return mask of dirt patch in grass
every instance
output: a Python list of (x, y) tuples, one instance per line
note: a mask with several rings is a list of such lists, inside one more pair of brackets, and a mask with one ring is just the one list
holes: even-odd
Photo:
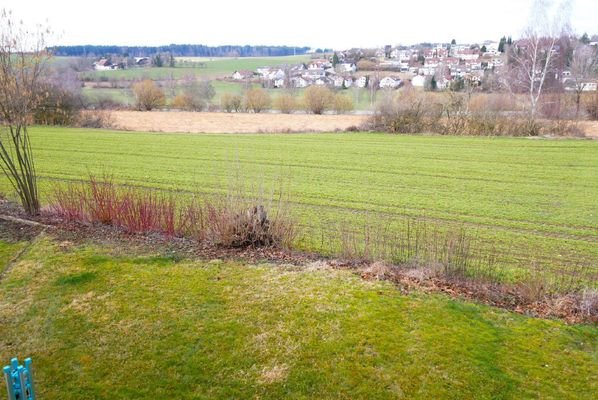
[(160, 111), (150, 112), (126, 111), (116, 111), (112, 113), (116, 126), (120, 129), (136, 131), (174, 132), (197, 133), (254, 133), (265, 132), (269, 133), (290, 132), (327, 132), (342, 131), (354, 126), (359, 126), (366, 120), (368, 116), (356, 115), (322, 115), (262, 113), (258, 114), (246, 113), (183, 112), (179, 111), (165, 112)]

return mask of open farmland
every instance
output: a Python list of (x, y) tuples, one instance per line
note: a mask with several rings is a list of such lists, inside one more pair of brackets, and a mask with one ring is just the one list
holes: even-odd
[[(151, 67), (123, 69), (125, 70), (95, 71), (85, 72), (81, 74), (81, 79), (99, 79), (103, 77), (108, 79), (125, 80), (133, 80), (146, 79), (159, 80), (172, 78), (179, 79), (189, 76), (194, 76), (198, 78), (211, 79), (220, 78), (229, 76), (236, 70), (254, 70), (259, 67), (266, 66), (274, 66), (288, 64), (290, 65), (309, 61), (309, 56), (270, 57), (217, 58), (199, 58), (188, 66), (184, 63), (179, 67), (167, 67), (157, 68)], [(189, 62), (189, 59), (183, 60)]]
[[(598, 260), (598, 142), (589, 140), (539, 140), (504, 138), (478, 138), (423, 136), (396, 136), (380, 134), (158, 134), (58, 128), (33, 128), (32, 135), (44, 195), (57, 181), (83, 179), (89, 174), (111, 173), (118, 182), (145, 187), (201, 193), (223, 193), (235, 175), (241, 175), (246, 180), (276, 190), (282, 180), (291, 198), (294, 212), (300, 219), (304, 229), (297, 245), (308, 250), (333, 251), (339, 224), (346, 223), (359, 232), (367, 224), (375, 224), (421, 216), (450, 230), (464, 227), (479, 239), (481, 248), (497, 250), (502, 267), (515, 271), (524, 271), (531, 266), (547, 269), (580, 268), (595, 282)], [(2, 187), (9, 192), (5, 180)]]

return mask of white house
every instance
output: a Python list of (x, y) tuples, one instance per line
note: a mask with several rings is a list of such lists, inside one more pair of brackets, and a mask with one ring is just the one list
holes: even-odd
[(93, 63), (94, 69), (99, 71), (106, 70), (112, 70), (119, 69), (119, 66), (116, 64), (112, 64), (109, 60), (105, 59), (101, 59), (96, 62)]
[(284, 79), (285, 77), (285, 73), (282, 69), (278, 69), (276, 70), (270, 71), (265, 77), (268, 79), (273, 80)]
[(398, 88), (401, 84), (401, 79), (399, 78), (395, 78), (388, 76), (383, 78), (382, 78), (379, 83), (380, 88), (388, 88), (393, 89)]
[(466, 49), (458, 53), (457, 55), (460, 59), (465, 60), (476, 60), (478, 59), (480, 55), (478, 51), (470, 49)]
[(239, 71), (235, 71), (232, 75), (232, 78), (236, 80), (243, 80), (251, 78), (253, 76), (253, 72), (252, 71), (244, 70), (237, 70)]
[(302, 77), (306, 78), (306, 77), (310, 78), (314, 78), (325, 77), (326, 73), (324, 69), (321, 68), (317, 69), (312, 69), (314, 68), (303, 71)]
[(354, 73), (356, 70), (357, 69), (356, 64), (352, 63), (340, 63), (342, 64), (337, 64), (337, 70), (341, 72), (342, 73)]
[(308, 69), (312, 70), (317, 69), (323, 69), (331, 67), (332, 65), (329, 61), (325, 60), (321, 59), (323, 60), (314, 60), (308, 65)]
[(564, 83), (565, 83), (565, 90), (572, 91), (576, 90), (581, 87), (581, 91), (586, 92), (598, 91), (598, 82), (596, 81), (586, 81), (577, 83), (572, 79), (566, 79)]
[(411, 82), (414, 87), (424, 87), (425, 81), (425, 77), (421, 75), (417, 75), (411, 79)]
[(368, 79), (366, 76), (362, 76), (362, 77), (356, 79), (355, 82), (355, 86), (361, 88), (365, 88), (367, 85)]
[(301, 77), (295, 77), (291, 79), (291, 81), (292, 85), (297, 88), (304, 88), (308, 86), (308, 81), (305, 79)]
[(257, 74), (264, 76), (271, 72), (271, 67), (266, 66), (264, 67), (258, 67), (256, 70)]
[(434, 75), (436, 72), (436, 68), (434, 67), (422, 67), (420, 68), (419, 69), (419, 73), (425, 75), (425, 76)]
[(285, 86), (285, 79), (283, 78), (281, 79), (275, 79), (273, 83), (274, 87), (277, 88), (284, 88)]

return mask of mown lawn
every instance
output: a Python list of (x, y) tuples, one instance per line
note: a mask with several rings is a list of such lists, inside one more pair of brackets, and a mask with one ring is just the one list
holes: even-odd
[(390, 284), (364, 281), (349, 272), (310, 268), (236, 264), (217, 260), (202, 262), (160, 254), (128, 255), (129, 249), (94, 245), (70, 246), (45, 235), (28, 249), (0, 283), (0, 358), (5, 364), (12, 356), (33, 357), (40, 399), (140, 399), (177, 398), (346, 399), (447, 398), (504, 399), (517, 398), (592, 399), (598, 389), (598, 329), (594, 326), (567, 326), (560, 322), (535, 319), (484, 306), (449, 299), (445, 296), (418, 294), (403, 295)]
[[(194, 192), (207, 194), (224, 193), (240, 179), (248, 186), (264, 186), (266, 194), (283, 186), (292, 201), (292, 210), (302, 223), (302, 232), (297, 244), (300, 248), (330, 253), (336, 245), (333, 239), (343, 225), (359, 231), (366, 225), (383, 225), (413, 217), (423, 217), (450, 230), (465, 227), (471, 236), (478, 237), (481, 248), (495, 251), (503, 266), (525, 269), (531, 266), (542, 268), (579, 268), (589, 274), (595, 282), (598, 260), (598, 142), (587, 140), (534, 140), (523, 138), (480, 138), (428, 136), (397, 136), (380, 134), (166, 134), (59, 128), (35, 127), (31, 129), (44, 203), (49, 201), (48, 194), (60, 181), (85, 179), (90, 174), (112, 173), (117, 182), (148, 187), (181, 191), (181, 196)], [(5, 180), (0, 180), (0, 191), (12, 192)]]

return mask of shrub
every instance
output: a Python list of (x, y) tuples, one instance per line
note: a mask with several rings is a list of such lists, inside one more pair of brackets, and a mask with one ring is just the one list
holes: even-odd
[(76, 126), (86, 128), (114, 128), (115, 124), (114, 119), (111, 113), (107, 111), (97, 110), (84, 110), (79, 113), (75, 122)]
[(149, 79), (133, 84), (133, 92), (135, 96), (138, 109), (149, 111), (155, 108), (163, 106), (165, 103), (165, 95), (162, 89), (154, 82)]
[(438, 129), (438, 123), (443, 111), (441, 105), (432, 103), (429, 101), (428, 97), (414, 90), (406, 90), (397, 96), (387, 96), (382, 101), (377, 104), (375, 114), (370, 120), (370, 129), (381, 130), (392, 133), (409, 133), (436, 132)]
[(518, 111), (516, 99), (511, 95), (504, 93), (476, 93), (471, 96), (468, 103), (468, 110), (475, 113), (484, 112), (493, 112)]
[(264, 89), (260, 88), (252, 88), (247, 91), (245, 95), (245, 107), (247, 110), (251, 110), (256, 113), (259, 113), (269, 107), (271, 103), (271, 100), (269, 95)]
[(33, 119), (36, 124), (51, 125), (71, 125), (75, 122), (78, 112), (83, 107), (83, 102), (79, 91), (71, 89), (66, 85), (62, 85), (58, 83), (46, 82), (41, 89), (44, 93), (43, 99), (34, 112)]
[(187, 81), (184, 85), (182, 94), (177, 95), (173, 100), (172, 107), (178, 109), (192, 111), (201, 111), (208, 108), (212, 99), (215, 95), (215, 90), (210, 81), (203, 81), (199, 82), (191, 81)]
[(231, 190), (227, 196), (201, 199), (195, 198), (183, 204), (177, 201), (172, 193), (116, 187), (111, 176), (105, 176), (99, 180), (92, 176), (84, 184), (72, 183), (54, 186), (52, 211), (66, 220), (84, 222), (99, 223), (116, 226), (130, 233), (144, 233), (155, 232), (170, 236), (184, 236), (226, 247), (256, 247), (265, 246), (290, 247), (296, 235), (296, 225), (289, 212), (286, 203), (279, 197), (277, 205), (273, 206), (273, 199), (256, 198), (247, 192)]
[(334, 96), (331, 90), (325, 87), (315, 86), (311, 86), (306, 88), (303, 96), (303, 101), (306, 109), (314, 114), (321, 114), (325, 111), (330, 108), (333, 103)]
[(172, 106), (173, 108), (181, 110), (194, 111), (201, 111), (206, 108), (207, 104), (206, 102), (199, 98), (196, 98), (188, 94), (179, 94), (173, 99)]
[(588, 118), (595, 121), (598, 120), (598, 92), (594, 92), (594, 93), (584, 96), (584, 101), (585, 109), (588, 115)]
[(289, 114), (296, 110), (297, 106), (297, 102), (294, 96), (288, 93), (284, 93), (277, 97), (274, 102), (276, 108), (285, 114)]
[(333, 104), (333, 108), (336, 113), (340, 114), (352, 111), (354, 108), (353, 100), (349, 97), (341, 93), (337, 93), (334, 97)]
[(224, 93), (221, 98), (221, 107), (223, 111), (230, 112), (234, 111), (238, 113), (241, 109), (243, 101), (242, 97), (240, 95), (228, 93)]

